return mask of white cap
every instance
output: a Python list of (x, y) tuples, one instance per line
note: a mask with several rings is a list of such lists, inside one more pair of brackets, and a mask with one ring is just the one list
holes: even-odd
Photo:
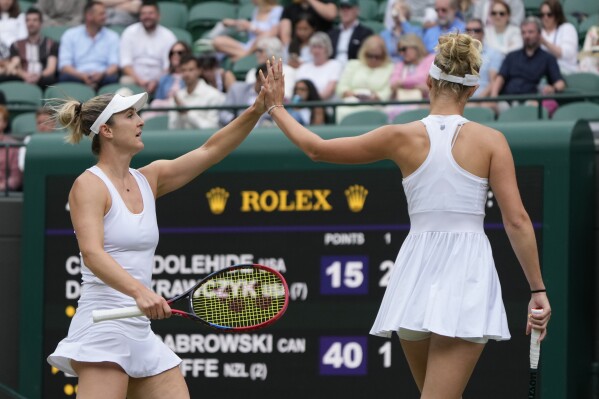
[(145, 92), (138, 94), (125, 97), (119, 94), (115, 94), (114, 96), (93, 124), (91, 128), (91, 133), (97, 134), (101, 125), (105, 124), (113, 114), (121, 112), (131, 108), (133, 108), (138, 112), (146, 103), (149, 95)]

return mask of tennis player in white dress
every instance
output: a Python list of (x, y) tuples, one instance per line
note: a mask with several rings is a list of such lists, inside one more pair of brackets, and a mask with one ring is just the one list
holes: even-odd
[[(214, 134), (197, 148), (173, 160), (157, 160), (137, 170), (129, 168), (133, 156), (143, 149), (142, 133), (144, 122), (137, 112), (147, 102), (147, 93), (125, 97), (109, 94), (95, 97), (83, 103), (68, 100), (56, 108), (58, 121), (69, 130), (68, 141), (78, 143), (84, 135), (92, 137), (92, 151), (97, 157), (97, 163), (77, 178), (69, 195), (70, 212), (82, 259), (82, 285), (81, 296), (67, 336), (48, 358), (49, 363), (67, 373), (78, 376), (77, 398), (82, 399), (99, 398), (189, 399), (189, 391), (178, 365), (181, 360), (151, 330), (150, 319), (170, 318), (171, 310), (165, 299), (151, 290), (153, 259), (158, 239), (155, 203), (156, 198), (182, 187), (235, 149), (252, 130), (265, 110), (264, 93), (260, 93), (252, 106), (228, 125)], [(146, 316), (93, 324), (91, 314), (92, 310), (137, 305)]]
[[(541, 340), (545, 337), (551, 310), (540, 270), (538, 252), (532, 223), (522, 204), (516, 181), (514, 164), (508, 144), (502, 133), (462, 117), (465, 105), (476, 89), (481, 61), (481, 43), (467, 35), (454, 33), (440, 37), (435, 60), (431, 67), (428, 80), (431, 103), (430, 115), (422, 120), (400, 125), (383, 126), (362, 135), (325, 140), (299, 124), (288, 114), (283, 105), (283, 88), (280, 62), (273, 64), (267, 78), (262, 79), (267, 92), (266, 101), (267, 111), (287, 137), (313, 160), (345, 164), (361, 164), (390, 159), (401, 169), (412, 229), (401, 247), (386, 293), (370, 333), (386, 337), (397, 333), (416, 384), (424, 399), (460, 399), (487, 340), (506, 340), (510, 338), (500, 287), (488, 239), (483, 230), (485, 202), (488, 189), (492, 189), (502, 212), (505, 229), (530, 286), (531, 298), (528, 307), (527, 334), (534, 328), (541, 331)], [(541, 315), (531, 315), (531, 308), (543, 308)]]

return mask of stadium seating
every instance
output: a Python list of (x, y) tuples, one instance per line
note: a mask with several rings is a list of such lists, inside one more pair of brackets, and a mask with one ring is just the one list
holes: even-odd
[(208, 1), (196, 4), (190, 9), (187, 27), (188, 31), (191, 33), (194, 40), (199, 39), (202, 35), (213, 27), (218, 22), (226, 18), (237, 18), (237, 6), (229, 3), (216, 1)]
[(358, 2), (360, 9), (359, 19), (362, 21), (367, 20), (378, 20), (379, 10), (379, 3), (375, 0), (358, 0)]
[(5, 95), (8, 104), (9, 103), (23, 105), (32, 105), (37, 106), (41, 105), (42, 91), (38, 86), (20, 81), (12, 81), (0, 83), (0, 89)]
[(380, 34), (385, 28), (385, 27), (384, 23), (379, 21), (380, 20), (367, 19), (369, 20), (365, 20), (361, 21), (361, 24), (365, 26), (370, 28), (376, 34)]
[[(146, 120), (144, 120), (144, 125), (143, 130), (167, 130), (168, 128), (168, 115), (158, 115)], [(142, 113), (142, 117), (143, 119), (143, 115)]]
[(574, 102), (559, 107), (554, 113), (552, 119), (558, 121), (567, 121), (580, 119), (584, 119), (594, 121), (599, 121), (599, 105), (594, 103), (588, 102)]
[(543, 0), (524, 0), (523, 3), (524, 3), (525, 13), (527, 16), (532, 15), (536, 15), (538, 16), (540, 11), (540, 7)]
[(131, 90), (135, 94), (141, 93), (145, 91), (143, 88), (135, 84), (127, 84), (113, 83), (100, 87), (97, 93), (98, 95), (110, 93), (116, 93), (120, 89), (127, 88)]
[[(538, 113), (538, 107), (530, 105), (522, 105), (509, 108), (498, 115), (497, 122), (511, 122), (530, 121), (534, 121), (539, 120)], [(542, 107), (542, 119), (548, 119), (548, 112), (546, 108)]]
[(563, 3), (563, 7), (565, 15), (572, 15), (576, 16), (579, 21), (584, 20), (584, 17), (599, 13), (599, 1), (593, 0), (568, 0)]
[(54, 98), (72, 98), (76, 100), (84, 102), (96, 95), (96, 92), (90, 87), (82, 83), (72, 82), (59, 82), (45, 89), (44, 94), (44, 101)]
[(171, 30), (178, 40), (186, 43), (191, 46), (192, 46), (193, 42), (193, 39), (191, 33), (185, 29), (173, 27), (168, 28)]
[(465, 118), (475, 122), (484, 123), (493, 121), (495, 119), (495, 115), (494, 111), (487, 107), (479, 106), (473, 106), (471, 107), (466, 107), (464, 111), (464, 116)]
[(18, 115), (14, 117), (11, 123), (11, 136), (18, 139), (21, 139), (28, 135), (37, 132), (36, 117), (36, 112), (26, 112)]
[(237, 80), (244, 81), (248, 71), (257, 66), (257, 61), (256, 56), (252, 54), (247, 56), (240, 59), (234, 63), (231, 69)]
[(185, 29), (187, 25), (188, 12), (188, 8), (185, 4), (169, 1), (159, 1), (158, 4), (160, 11), (160, 24), (168, 28), (176, 28)]
[(63, 34), (70, 27), (66, 26), (46, 26), (42, 28), (41, 34), (55, 41), (56, 42), (60, 42), (60, 40)]
[(400, 124), (412, 122), (423, 118), (429, 115), (430, 111), (428, 108), (420, 108), (416, 109), (410, 110), (405, 111), (394, 117), (392, 123), (396, 124)]
[(388, 123), (388, 119), (387, 115), (383, 111), (375, 110), (364, 110), (355, 112), (349, 114), (342, 119), (339, 124), (341, 126), (351, 126), (366, 125), (370, 126), (383, 125)]

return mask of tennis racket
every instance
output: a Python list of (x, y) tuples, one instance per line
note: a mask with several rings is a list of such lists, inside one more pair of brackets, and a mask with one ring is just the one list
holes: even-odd
[[(540, 354), (540, 344), (538, 340), (541, 334), (539, 330), (533, 328), (531, 331), (530, 350), (529, 356), (530, 362), (530, 371), (529, 392), (528, 399), (535, 399), (536, 395), (537, 380), (538, 374), (538, 365)], [(531, 309), (531, 314), (542, 314), (543, 309)]]
[[(287, 284), (283, 276), (277, 270), (258, 264), (244, 264), (228, 267), (207, 276), (191, 288), (182, 294), (168, 300), (168, 304), (172, 306), (175, 302), (183, 302), (187, 310), (172, 309), (172, 314), (194, 320), (220, 330), (243, 331), (261, 328), (273, 323), (283, 315), (288, 305), (289, 297), (289, 292)], [(125, 318), (143, 316), (143, 312), (136, 306), (117, 309), (97, 310), (92, 312), (93, 322)]]

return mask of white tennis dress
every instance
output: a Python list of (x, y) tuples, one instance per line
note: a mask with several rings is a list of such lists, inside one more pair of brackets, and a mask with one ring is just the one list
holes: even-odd
[[(72, 320), (67, 337), (59, 343), (54, 353), (48, 357), (48, 363), (67, 373), (76, 375), (70, 364), (71, 359), (87, 362), (114, 362), (121, 366), (130, 377), (145, 377), (155, 375), (177, 366), (182, 361), (151, 331), (150, 320), (146, 317), (140, 317), (93, 323), (91, 312), (96, 309), (106, 309), (132, 306), (136, 304), (133, 298), (119, 292), (105, 284), (86, 267), (81, 258), (82, 286), (77, 310)], [(158, 243), (158, 230), (155, 209), (155, 200), (148, 181), (138, 170), (130, 169), (140, 189), (143, 200), (143, 211), (137, 214), (131, 213), (110, 180), (96, 165), (88, 170), (103, 180), (110, 192), (112, 203), (110, 210), (104, 217), (104, 248), (109, 255), (130, 274), (149, 288), (151, 284), (154, 252)]]
[(411, 229), (400, 250), (376, 319), (370, 333), (374, 335), (389, 337), (401, 328), (417, 331), (430, 332), (449, 337), (478, 338), (505, 340), (510, 338), (500, 285), (496, 271), (489, 242), (483, 228), (489, 180), (473, 175), (459, 166), (452, 155), (452, 145), (461, 125), (469, 121), (458, 115), (430, 115), (422, 120), (427, 130), (430, 141), (430, 148), (428, 156), (419, 168), (403, 180), (411, 224)]

